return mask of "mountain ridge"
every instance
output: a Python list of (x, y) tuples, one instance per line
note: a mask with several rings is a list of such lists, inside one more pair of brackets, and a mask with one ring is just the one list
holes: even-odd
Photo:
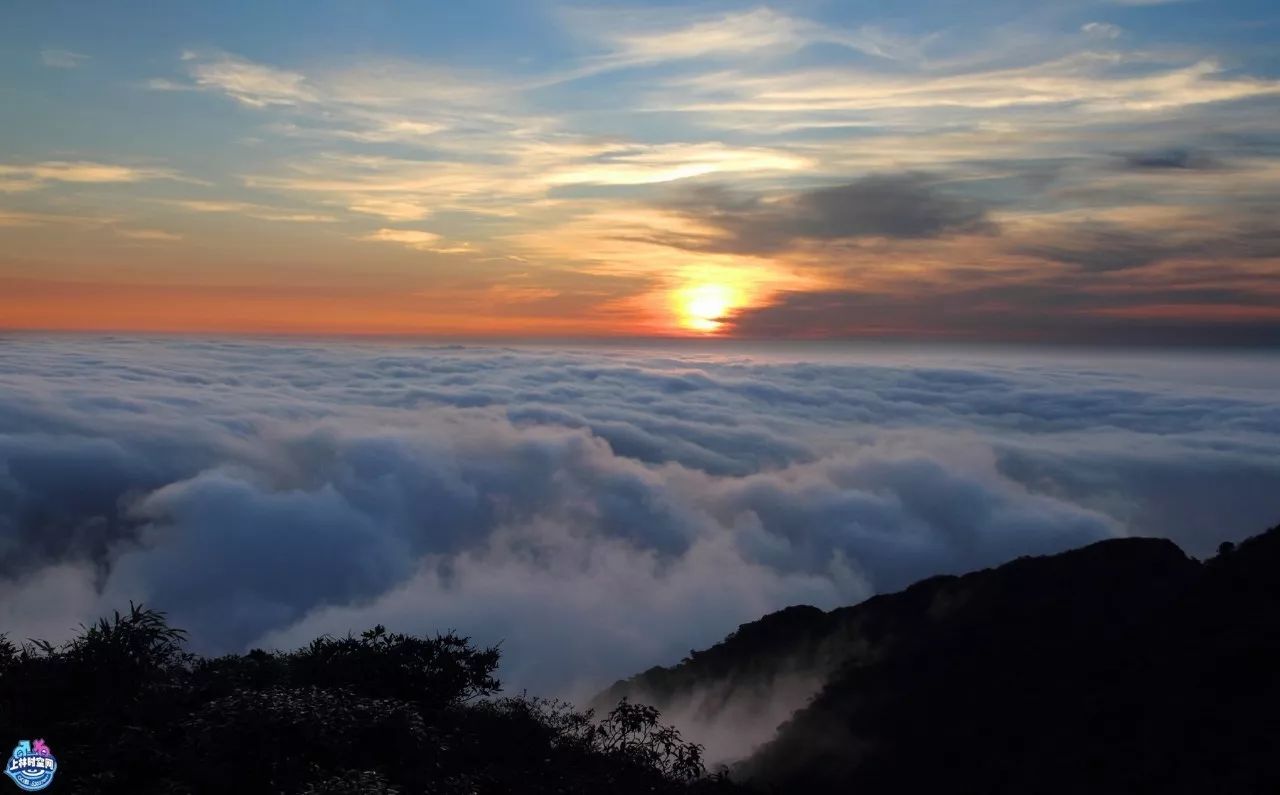
[[(599, 701), (624, 697), (653, 704), (729, 763), (737, 779), (788, 792), (952, 790), (958, 781), (978, 792), (1155, 791), (1155, 781), (1167, 792), (1258, 790), (1226, 785), (1235, 775), (1273, 783), (1257, 746), (1280, 752), (1262, 706), (1280, 704), (1280, 669), (1280, 530), (1279, 526), (1203, 562), (1191, 558), (1170, 540), (1154, 538), (1109, 539), (1054, 555), (1021, 557), (997, 567), (924, 579), (903, 590), (830, 611), (796, 605), (742, 625), (722, 641), (668, 668), (655, 667), (605, 689)], [(735, 734), (754, 745), (735, 757), (716, 743)], [(1215, 739), (1199, 736), (1196, 720), (1224, 721)], [(1260, 699), (1251, 704), (1223, 682), (1235, 680)], [(770, 727), (752, 726), (750, 720), (768, 721), (785, 712), (789, 716)], [(1177, 765), (1153, 761), (1177, 752)], [(981, 761), (994, 752), (1006, 765)]]

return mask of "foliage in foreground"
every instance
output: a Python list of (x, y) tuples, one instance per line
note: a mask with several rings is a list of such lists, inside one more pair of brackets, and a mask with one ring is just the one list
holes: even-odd
[(498, 698), (498, 649), (476, 649), (467, 638), (451, 634), (428, 638), (389, 633), (381, 625), (356, 637), (322, 637), (296, 652), (260, 651), (206, 660), (183, 651), (184, 632), (168, 626), (161, 613), (133, 605), (129, 611), (84, 628), (78, 637), (60, 646), (34, 640), (20, 646), (0, 635), (0, 725), (4, 738), (40, 737), (49, 741), (59, 759), (59, 772), (50, 791), (80, 792), (399, 793), (670, 793), (736, 791), (724, 777), (706, 775), (699, 745), (685, 742), (674, 728), (662, 725), (656, 709), (624, 701), (603, 717), (530, 697)]

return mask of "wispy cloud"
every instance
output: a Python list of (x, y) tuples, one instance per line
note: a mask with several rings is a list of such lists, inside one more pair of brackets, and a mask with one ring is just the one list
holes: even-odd
[(134, 229), (126, 228), (116, 229), (116, 235), (130, 240), (148, 242), (174, 242), (182, 240), (182, 235), (164, 230), (141, 228)]
[(1086, 23), (1081, 27), (1081, 31), (1087, 35), (1097, 38), (1106, 39), (1115, 39), (1121, 36), (1123, 32), (1120, 27), (1110, 23), (1094, 21)]
[(914, 37), (895, 35), (871, 25), (845, 30), (762, 7), (739, 12), (705, 16), (689, 21), (686, 15), (647, 11), (592, 11), (576, 10), (566, 15), (572, 29), (594, 46), (603, 47), (607, 52), (587, 58), (575, 68), (554, 75), (545, 82), (564, 82), (616, 70), (685, 61), (717, 59), (730, 60), (787, 54), (816, 44), (836, 45), (867, 55), (893, 60), (919, 58), (930, 36)]
[(30, 164), (0, 164), (0, 192), (7, 191), (13, 192), (30, 190), (42, 187), (51, 182), (91, 184), (96, 183), (128, 183), (164, 179), (182, 179), (175, 171), (165, 169), (108, 164), (85, 161), (44, 161)]
[(360, 240), (399, 244), (416, 250), (447, 254), (469, 253), (475, 250), (468, 243), (447, 243), (442, 235), (425, 231), (388, 228), (382, 228), (356, 239)]
[(453, 209), (482, 212), (489, 208), (506, 213), (521, 205), (542, 201), (555, 188), (574, 186), (643, 186), (712, 175), (754, 175), (803, 171), (813, 164), (805, 156), (765, 147), (735, 147), (713, 142), (697, 143), (642, 144), (559, 135), (544, 139), (535, 136), (509, 142), (505, 159), (414, 159), (329, 153), (307, 161), (297, 161), (283, 173), (246, 175), (245, 182), (251, 187), (313, 195), (329, 195), (354, 211), (398, 221), (423, 219), (436, 210)]
[[(1208, 59), (1172, 67), (1148, 69), (1145, 74), (1133, 75), (1134, 64), (1119, 54), (1084, 53), (1051, 62), (1016, 68), (940, 76), (920, 75), (892, 75), (861, 71), (825, 69), (763, 75), (740, 73), (714, 73), (671, 83), (671, 102), (656, 104), (652, 109), (704, 113), (720, 112), (790, 114), (846, 112), (857, 113), (959, 109), (984, 112), (1055, 106), (1074, 106), (1079, 111), (1106, 112), (1144, 112), (1172, 110), (1200, 104), (1280, 95), (1280, 80), (1230, 75), (1218, 61)], [(688, 96), (705, 96), (704, 100), (688, 102)]]
[[(612, 55), (617, 64), (658, 62), (668, 60), (694, 58), (720, 54), (743, 55), (774, 48), (795, 48), (807, 42), (819, 28), (815, 25), (766, 8), (712, 17), (676, 26), (649, 23), (648, 30), (634, 32), (643, 19), (632, 19), (628, 25), (609, 25), (598, 32), (614, 51)], [(600, 11), (595, 18), (598, 23), (604, 23), (608, 14)]]
[(104, 216), (100, 217), (60, 213), (18, 211), (0, 208), (0, 227), (26, 227), (52, 225), (66, 225), (84, 227), (97, 227), (113, 223), (119, 219), (112, 216)]
[(331, 215), (306, 212), (299, 212), (251, 203), (234, 201), (192, 200), (176, 200), (167, 203), (195, 212), (206, 213), (230, 213), (263, 220), (308, 223), (319, 223), (334, 222), (339, 219)]
[[(305, 72), (262, 63), (217, 50), (185, 52), (182, 60), (188, 79), (154, 78), (147, 85), (156, 91), (197, 90), (219, 93), (251, 108), (293, 110), (298, 114), (277, 128), (291, 135), (366, 143), (421, 142), (437, 133), (462, 125), (472, 128), (505, 127), (521, 123), (511, 114), (511, 89), (497, 82), (412, 62), (379, 60), (352, 63), (343, 68), (329, 66)], [(509, 110), (500, 112), (495, 109), (505, 103)]]
[(272, 105), (293, 105), (315, 101), (317, 96), (302, 74), (261, 64), (225, 54), (206, 59), (194, 52), (186, 52), (182, 58), (191, 64), (190, 72), (195, 85), (203, 89), (219, 91), (246, 105), (254, 107), (266, 107)]
[(393, 198), (360, 198), (350, 204), (348, 209), (359, 213), (378, 216), (394, 221), (407, 221), (420, 220), (431, 215), (432, 210), (415, 198), (409, 197), (397, 199)]
[(89, 59), (89, 56), (64, 49), (45, 49), (40, 52), (41, 63), (48, 67), (63, 69), (74, 69)]
[(716, 142), (691, 144), (637, 145), (616, 148), (586, 163), (567, 164), (546, 178), (551, 185), (627, 185), (659, 183), (709, 175), (743, 172), (754, 173), (764, 171), (802, 171), (812, 166), (812, 160), (780, 150), (761, 147), (730, 147)]

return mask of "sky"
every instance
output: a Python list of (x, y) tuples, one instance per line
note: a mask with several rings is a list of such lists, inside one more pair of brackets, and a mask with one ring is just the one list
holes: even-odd
[(463, 3), (348, 2), (47, 2), (4, 3), (0, 30), (0, 328), (552, 337), (671, 336), (783, 339), (876, 338), (1275, 346), (1280, 340), (1280, 13), (1268, 0), (977, 2), (599, 3), (475, 0)]

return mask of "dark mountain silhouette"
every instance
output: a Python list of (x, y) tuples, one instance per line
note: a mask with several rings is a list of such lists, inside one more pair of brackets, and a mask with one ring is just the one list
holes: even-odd
[(969, 575), (933, 577), (902, 591), (831, 612), (795, 606), (742, 626), (724, 641), (669, 668), (656, 668), (613, 686), (601, 698), (648, 701), (702, 732), (731, 731), (753, 715), (767, 716), (770, 696), (807, 676), (816, 683), (809, 693), (793, 693), (801, 707), (768, 742), (733, 767), (733, 777), (763, 789), (783, 792), (1162, 793), (1280, 792), (1280, 526), (1200, 564), (1165, 539), (1108, 540), (1054, 556), (1025, 558)]

